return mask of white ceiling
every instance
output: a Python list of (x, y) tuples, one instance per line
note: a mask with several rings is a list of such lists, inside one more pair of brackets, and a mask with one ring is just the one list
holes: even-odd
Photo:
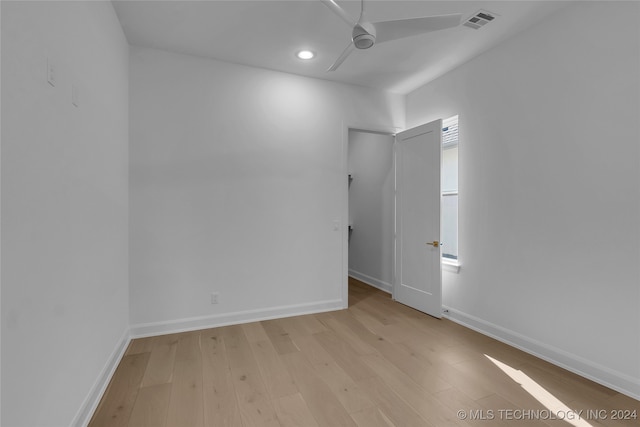
[[(481, 8), (500, 16), (479, 31), (462, 26), (377, 45), (368, 50), (354, 52), (337, 71), (330, 73), (325, 72), (350, 41), (351, 29), (318, 0), (277, 1), (270, 0), (248, 1), (153, 1), (113, 0), (114, 7), (130, 44), (207, 57), (230, 62), (324, 79), (373, 87), (400, 93), (408, 93), (534, 24), (564, 6), (565, 2), (547, 1), (438, 1), (365, 0), (366, 15), (371, 22), (455, 13), (461, 13), (464, 21)], [(339, 4), (355, 18), (359, 15), (360, 1), (337, 0)], [(304, 47), (318, 53), (313, 60), (304, 62), (295, 58), (295, 53)]]

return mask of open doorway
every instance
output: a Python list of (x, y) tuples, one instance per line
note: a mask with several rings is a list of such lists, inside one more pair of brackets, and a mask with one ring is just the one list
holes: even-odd
[(348, 276), (389, 293), (392, 292), (394, 257), (394, 211), (395, 207), (394, 192), (394, 138), (392, 134), (353, 129), (349, 129), (348, 140), (348, 163), (349, 183), (348, 206)]

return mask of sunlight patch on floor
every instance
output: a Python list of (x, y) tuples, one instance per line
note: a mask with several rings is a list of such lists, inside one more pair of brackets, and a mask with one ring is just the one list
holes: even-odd
[(576, 427), (593, 427), (592, 425), (580, 417), (578, 412), (570, 408), (523, 372), (515, 369), (486, 354), (485, 355), (488, 359), (514, 381), (520, 384), (524, 390), (546, 407), (556, 417)]

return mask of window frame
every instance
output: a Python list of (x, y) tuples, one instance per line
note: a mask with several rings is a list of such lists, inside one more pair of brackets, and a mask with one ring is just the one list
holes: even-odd
[[(457, 213), (455, 222), (456, 228), (456, 236), (458, 251), (457, 258), (445, 257), (443, 252), (441, 259), (443, 267), (450, 271), (459, 272), (461, 264), (460, 265), (459, 246), (459, 210), (456, 209)], [(459, 171), (458, 169), (456, 180), (457, 185), (455, 190), (443, 190), (441, 187), (441, 198), (453, 196), (458, 196), (458, 208), (459, 206)], [(448, 149), (458, 148), (458, 157), (456, 161), (459, 167), (459, 133), (458, 136), (454, 142), (445, 142), (444, 138), (443, 136), (442, 152)], [(459, 123), (459, 115), (455, 115), (443, 120), (443, 131), (451, 125), (449, 123), (455, 122), (457, 126)], [(441, 212), (441, 223), (443, 222), (442, 210)]]

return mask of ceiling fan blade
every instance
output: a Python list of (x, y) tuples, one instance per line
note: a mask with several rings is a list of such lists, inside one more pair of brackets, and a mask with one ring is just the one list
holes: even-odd
[(328, 7), (328, 8), (345, 22), (351, 29), (355, 26), (357, 22), (341, 7), (337, 4), (335, 0), (321, 0), (324, 5)]
[(384, 42), (413, 36), (425, 33), (454, 27), (459, 25), (462, 14), (451, 14), (449, 15), (443, 15), (417, 18), (378, 22), (373, 24), (376, 31), (376, 43), (380, 43)]
[(328, 68), (327, 72), (331, 72), (336, 70), (345, 60), (351, 53), (354, 49), (355, 47), (353, 43), (354, 42), (351, 42), (342, 53), (329, 69)]

